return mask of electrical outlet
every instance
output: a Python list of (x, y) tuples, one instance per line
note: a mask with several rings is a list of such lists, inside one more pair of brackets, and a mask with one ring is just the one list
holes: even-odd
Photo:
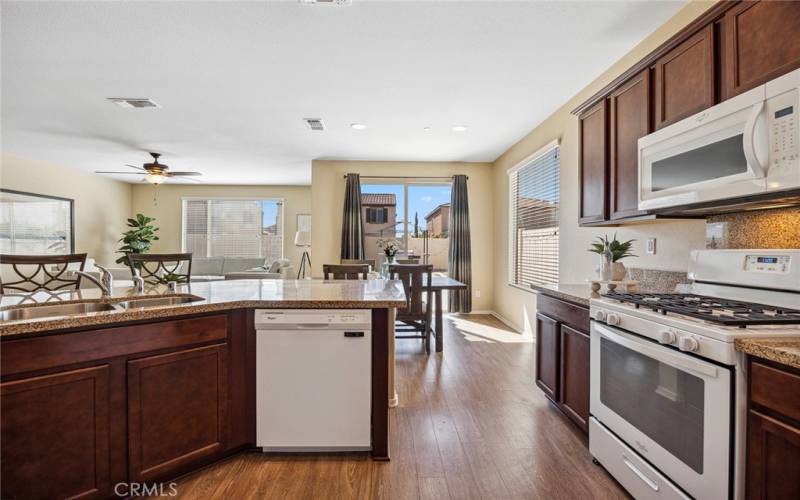
[(650, 255), (655, 255), (656, 253), (656, 238), (648, 238), (646, 242), (646, 253)]
[(474, 294), (476, 299), (481, 297), (481, 291), (479, 290), (475, 290)]

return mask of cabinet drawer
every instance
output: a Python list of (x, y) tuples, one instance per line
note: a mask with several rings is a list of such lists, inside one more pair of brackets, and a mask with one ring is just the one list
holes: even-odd
[(537, 311), (583, 332), (588, 332), (590, 328), (590, 321), (588, 308), (577, 305), (540, 293), (537, 295)]
[(757, 404), (770, 409), (790, 418), (800, 421), (800, 376), (757, 362), (750, 362), (750, 396), (753, 404)]

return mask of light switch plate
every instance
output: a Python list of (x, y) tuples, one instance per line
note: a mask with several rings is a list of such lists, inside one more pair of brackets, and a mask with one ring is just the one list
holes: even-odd
[(656, 253), (656, 238), (648, 238), (646, 242), (646, 253), (650, 255), (655, 255)]

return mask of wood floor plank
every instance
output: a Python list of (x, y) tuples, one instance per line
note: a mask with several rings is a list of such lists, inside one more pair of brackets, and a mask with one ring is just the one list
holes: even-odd
[(390, 462), (373, 462), (366, 454), (304, 455), (293, 456), (245, 452), (177, 480), (178, 498), (187, 499), (372, 499), (401, 500), (436, 499), (623, 499), (630, 498), (602, 468), (592, 464), (586, 437), (548, 401), (534, 383), (534, 345), (520, 337), (508, 337), (510, 329), (494, 317), (481, 315), (457, 315), (446, 318), (445, 353), (426, 355), (420, 341), (397, 340), (396, 385), (401, 404), (390, 412)]

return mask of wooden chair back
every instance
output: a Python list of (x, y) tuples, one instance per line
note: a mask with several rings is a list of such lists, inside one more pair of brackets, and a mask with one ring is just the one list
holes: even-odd
[(421, 257), (410, 257), (406, 259), (398, 259), (395, 261), (399, 264), (419, 264), (420, 258)]
[(323, 279), (328, 280), (334, 279), (351, 280), (366, 280), (369, 272), (369, 266), (365, 264), (339, 265), (330, 264), (323, 264)]
[(175, 253), (171, 254), (127, 254), (128, 262), (133, 274), (137, 268), (141, 276), (147, 284), (162, 284), (167, 282), (166, 276), (172, 275), (176, 277), (178, 283), (190, 283), (191, 273), (192, 253)]
[[(10, 273), (0, 273), (0, 293), (4, 294), (13, 293), (26, 293), (41, 290), (57, 291), (62, 290), (76, 290), (80, 288), (81, 276), (67, 271), (69, 264), (77, 263), (80, 267), (74, 267), (68, 271), (84, 270), (87, 253), (79, 254), (53, 255), (0, 255), (0, 267), (10, 266)], [(11, 278), (3, 280), (3, 274)]]
[(345, 265), (369, 265), (371, 270), (375, 270), (375, 260), (367, 259), (341, 259), (340, 264)]
[[(433, 297), (431, 287), (433, 266), (429, 264), (395, 264), (388, 267), (389, 278), (400, 280), (403, 284), (406, 297), (406, 308), (397, 310), (397, 320), (428, 321), (433, 305), (432, 301)], [(428, 302), (428, 308), (423, 302), (423, 295), (426, 295)]]

